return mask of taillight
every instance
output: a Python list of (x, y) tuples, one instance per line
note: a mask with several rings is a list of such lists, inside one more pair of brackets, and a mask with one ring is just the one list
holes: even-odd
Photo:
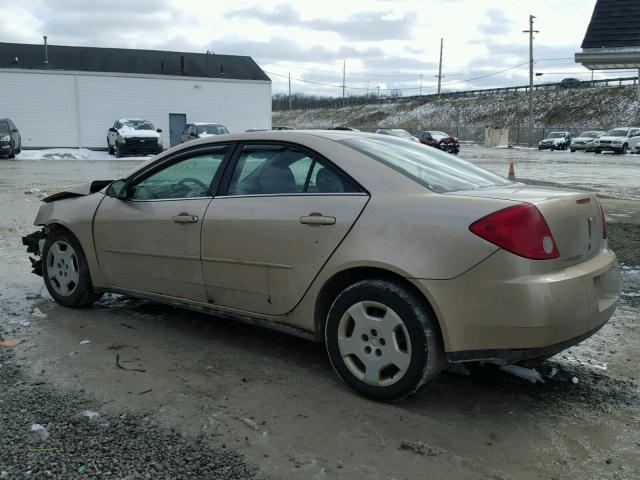
[(554, 238), (543, 216), (535, 206), (530, 204), (523, 204), (506, 208), (490, 214), (478, 220), (469, 226), (469, 230), (484, 239), (510, 252), (529, 259), (542, 260), (558, 258), (559, 254)]
[(602, 229), (602, 237), (603, 239), (607, 239), (607, 226), (604, 211), (602, 205), (600, 204), (601, 221)]

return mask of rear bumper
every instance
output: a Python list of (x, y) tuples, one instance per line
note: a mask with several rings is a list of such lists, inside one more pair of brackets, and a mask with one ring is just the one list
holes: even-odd
[(417, 286), (423, 289), (431, 301), (441, 326), (447, 355), (450, 361), (490, 360), (512, 361), (552, 355), (592, 335), (610, 318), (618, 304), (620, 292), (619, 266), (614, 253), (605, 249), (595, 257), (579, 264), (559, 269), (556, 261), (540, 261), (526, 260), (504, 251), (500, 250), (460, 277), (449, 280), (414, 280)]

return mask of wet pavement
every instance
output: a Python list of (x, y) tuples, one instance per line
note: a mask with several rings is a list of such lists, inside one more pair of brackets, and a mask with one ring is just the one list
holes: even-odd
[[(194, 446), (214, 461), (219, 450), (229, 451), (237, 472), (251, 471), (251, 463), (266, 477), (294, 479), (397, 479), (432, 478), (481, 479), (640, 479), (640, 388), (638, 376), (640, 327), (640, 201), (604, 200), (610, 222), (610, 245), (620, 253), (624, 281), (622, 303), (609, 323), (596, 336), (546, 362), (544, 384), (533, 384), (489, 366), (472, 366), (467, 375), (446, 373), (417, 397), (396, 406), (363, 400), (341, 384), (331, 370), (322, 346), (281, 334), (147, 302), (107, 294), (93, 309), (72, 310), (54, 304), (39, 278), (29, 273), (29, 264), (19, 237), (34, 230), (31, 224), (43, 194), (92, 179), (120, 178), (140, 160), (96, 161), (28, 161), (0, 161), (0, 261), (3, 277), (0, 293), (0, 335), (6, 339), (21, 337), (24, 341), (0, 357), (1, 392), (0, 412), (15, 416), (9, 427), (27, 432), (34, 423), (45, 423), (54, 444), (29, 444), (26, 436), (13, 432), (12, 459), (0, 448), (0, 475), (6, 470), (8, 478), (26, 478), (25, 469), (8, 473), (8, 462), (19, 463), (21, 453), (42, 466), (68, 461), (70, 467), (86, 466), (81, 475), (98, 478), (104, 467), (93, 447), (82, 448), (103, 437), (85, 426), (65, 444), (55, 419), (19, 395), (68, 406), (69, 415), (86, 408), (110, 419), (130, 415), (139, 423), (148, 423), (168, 434), (131, 434), (139, 442), (159, 442), (160, 448)], [(497, 151), (475, 147), (473, 160), (500, 171), (512, 154), (516, 156), (516, 174), (539, 182), (564, 183), (550, 162), (566, 163), (574, 179), (590, 168), (594, 177), (581, 176), (580, 185), (620, 198), (633, 198), (640, 183), (631, 184), (634, 173), (629, 168), (627, 185), (616, 195), (617, 176), (608, 162), (636, 159), (640, 157), (599, 155), (605, 163), (586, 167), (568, 163), (584, 154), (559, 152), (500, 152), (497, 160), (490, 155)], [(163, 458), (140, 459), (139, 478), (152, 474)], [(73, 449), (73, 456), (57, 456), (48, 448)], [(80, 478), (76, 469), (65, 478)], [(171, 427), (186, 437), (171, 435)]]

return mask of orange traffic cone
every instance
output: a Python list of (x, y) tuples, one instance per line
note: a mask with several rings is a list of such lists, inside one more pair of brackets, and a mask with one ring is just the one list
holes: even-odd
[(514, 162), (511, 160), (509, 164), (508, 179), (514, 181), (516, 180), (514, 168)]

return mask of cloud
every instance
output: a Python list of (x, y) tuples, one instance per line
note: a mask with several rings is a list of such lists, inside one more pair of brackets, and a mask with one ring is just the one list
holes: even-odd
[(412, 12), (399, 17), (395, 16), (388, 12), (361, 12), (350, 16), (343, 20), (330, 20), (322, 19), (304, 20), (294, 8), (286, 4), (277, 6), (271, 10), (260, 8), (248, 8), (229, 12), (224, 16), (236, 18), (252, 18), (257, 19), (268, 25), (291, 27), (299, 27), (311, 30), (333, 32), (348, 40), (361, 41), (390, 40), (404, 40), (412, 38), (412, 31), (416, 23), (416, 16)]
[(511, 25), (513, 22), (507, 18), (502, 10), (494, 9), (490, 9), (485, 13), (488, 18), (488, 22), (486, 23), (479, 24), (477, 28), (478, 31), (487, 35), (496, 35), (509, 33), (512, 29)]

